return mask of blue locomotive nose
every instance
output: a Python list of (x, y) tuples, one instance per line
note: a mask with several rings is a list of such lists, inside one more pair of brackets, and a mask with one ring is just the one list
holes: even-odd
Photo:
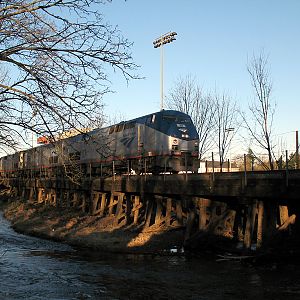
[(145, 117), (140, 119), (139, 123), (145, 124), (145, 125), (165, 134), (182, 140), (197, 140), (199, 137), (196, 129), (189, 115), (178, 111), (170, 110), (163, 110), (156, 113)]

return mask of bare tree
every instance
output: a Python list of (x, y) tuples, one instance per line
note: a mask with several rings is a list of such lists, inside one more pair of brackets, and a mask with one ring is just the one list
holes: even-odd
[(250, 63), (248, 64), (247, 69), (250, 76), (251, 82), (254, 89), (255, 99), (249, 106), (250, 116), (249, 120), (244, 113), (243, 116), (244, 123), (256, 145), (267, 152), (268, 158), (268, 168), (272, 170), (274, 169), (274, 154), (273, 149), (274, 147), (272, 139), (273, 120), (275, 111), (275, 105), (272, 101), (271, 97), (272, 91), (272, 84), (269, 73), (267, 57), (262, 53), (258, 56), (254, 55)]
[(40, 135), (49, 134), (55, 137), (55, 133), (60, 133), (73, 128), (82, 128), (89, 122), (93, 124), (97, 118), (102, 115), (102, 96), (109, 91), (108, 67), (121, 72), (126, 80), (138, 77), (131, 73), (138, 67), (132, 62), (129, 41), (123, 38), (117, 28), (111, 26), (104, 22), (102, 15), (98, 12), (100, 5), (111, 1), (105, 0), (14, 0), (10, 1), (0, 1), (0, 144), (0, 148), (16, 147), (20, 141), (29, 143), (24, 136), (24, 131), (30, 131)]
[(205, 95), (202, 90), (191, 75), (187, 75), (185, 78), (179, 77), (175, 83), (173, 88), (169, 93), (167, 100), (167, 104), (168, 108), (174, 109), (186, 113), (190, 115), (199, 135), (199, 153), (200, 159), (210, 150), (213, 144), (213, 136), (215, 128), (213, 120), (215, 109), (215, 103), (210, 95)]
[(219, 94), (215, 91), (214, 100), (216, 109), (214, 115), (214, 122), (216, 126), (216, 136), (215, 141), (218, 148), (220, 167), (222, 171), (222, 169), (224, 162), (230, 148), (231, 142), (239, 127), (238, 114), (238, 110), (237, 105), (229, 96), (224, 93), (223, 94)]

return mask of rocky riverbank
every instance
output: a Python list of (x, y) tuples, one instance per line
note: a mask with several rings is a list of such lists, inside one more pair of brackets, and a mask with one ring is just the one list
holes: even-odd
[(92, 216), (75, 209), (69, 208), (57, 208), (52, 206), (41, 204), (33, 204), (25, 202), (20, 199), (14, 199), (9, 201), (2, 201), (1, 207), (4, 212), (4, 216), (11, 222), (13, 228), (19, 232), (40, 237), (68, 243), (73, 246), (89, 248), (98, 251), (122, 252), (131, 253), (170, 253), (171, 249), (182, 249), (184, 233), (181, 229), (167, 231), (153, 226), (145, 231), (137, 226), (113, 226), (113, 217), (106, 217)]

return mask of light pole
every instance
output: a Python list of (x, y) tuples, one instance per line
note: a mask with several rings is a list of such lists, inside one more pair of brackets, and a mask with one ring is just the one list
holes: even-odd
[[(228, 171), (231, 171), (231, 164), (232, 166), (231, 159), (231, 148), (230, 146), (233, 135), (229, 141), (229, 168), (230, 170)], [(225, 131), (227, 133), (227, 137), (231, 131), (232, 132), (232, 136), (235, 129), (232, 127), (228, 127), (230, 128), (226, 128)]]
[(298, 133), (298, 129), (296, 132), (296, 169), (299, 169), (299, 142)]
[(160, 76), (161, 84), (160, 88), (161, 100), (161, 110), (162, 110), (164, 106), (163, 83), (164, 85), (163, 78), (163, 45), (169, 43), (177, 39), (174, 37), (178, 34), (175, 32), (171, 32), (164, 34), (153, 41), (154, 48), (161, 48), (160, 70)]

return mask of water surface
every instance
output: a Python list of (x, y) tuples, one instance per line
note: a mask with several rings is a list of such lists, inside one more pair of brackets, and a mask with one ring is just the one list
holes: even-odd
[(219, 261), (214, 257), (159, 256), (94, 253), (79, 251), (67, 245), (23, 235), (15, 232), (11, 229), (9, 224), (0, 214), (0, 299), (285, 299), (300, 299), (300, 285), (299, 281), (300, 273), (298, 266), (288, 265), (267, 265), (263, 267), (254, 267), (231, 261)]

